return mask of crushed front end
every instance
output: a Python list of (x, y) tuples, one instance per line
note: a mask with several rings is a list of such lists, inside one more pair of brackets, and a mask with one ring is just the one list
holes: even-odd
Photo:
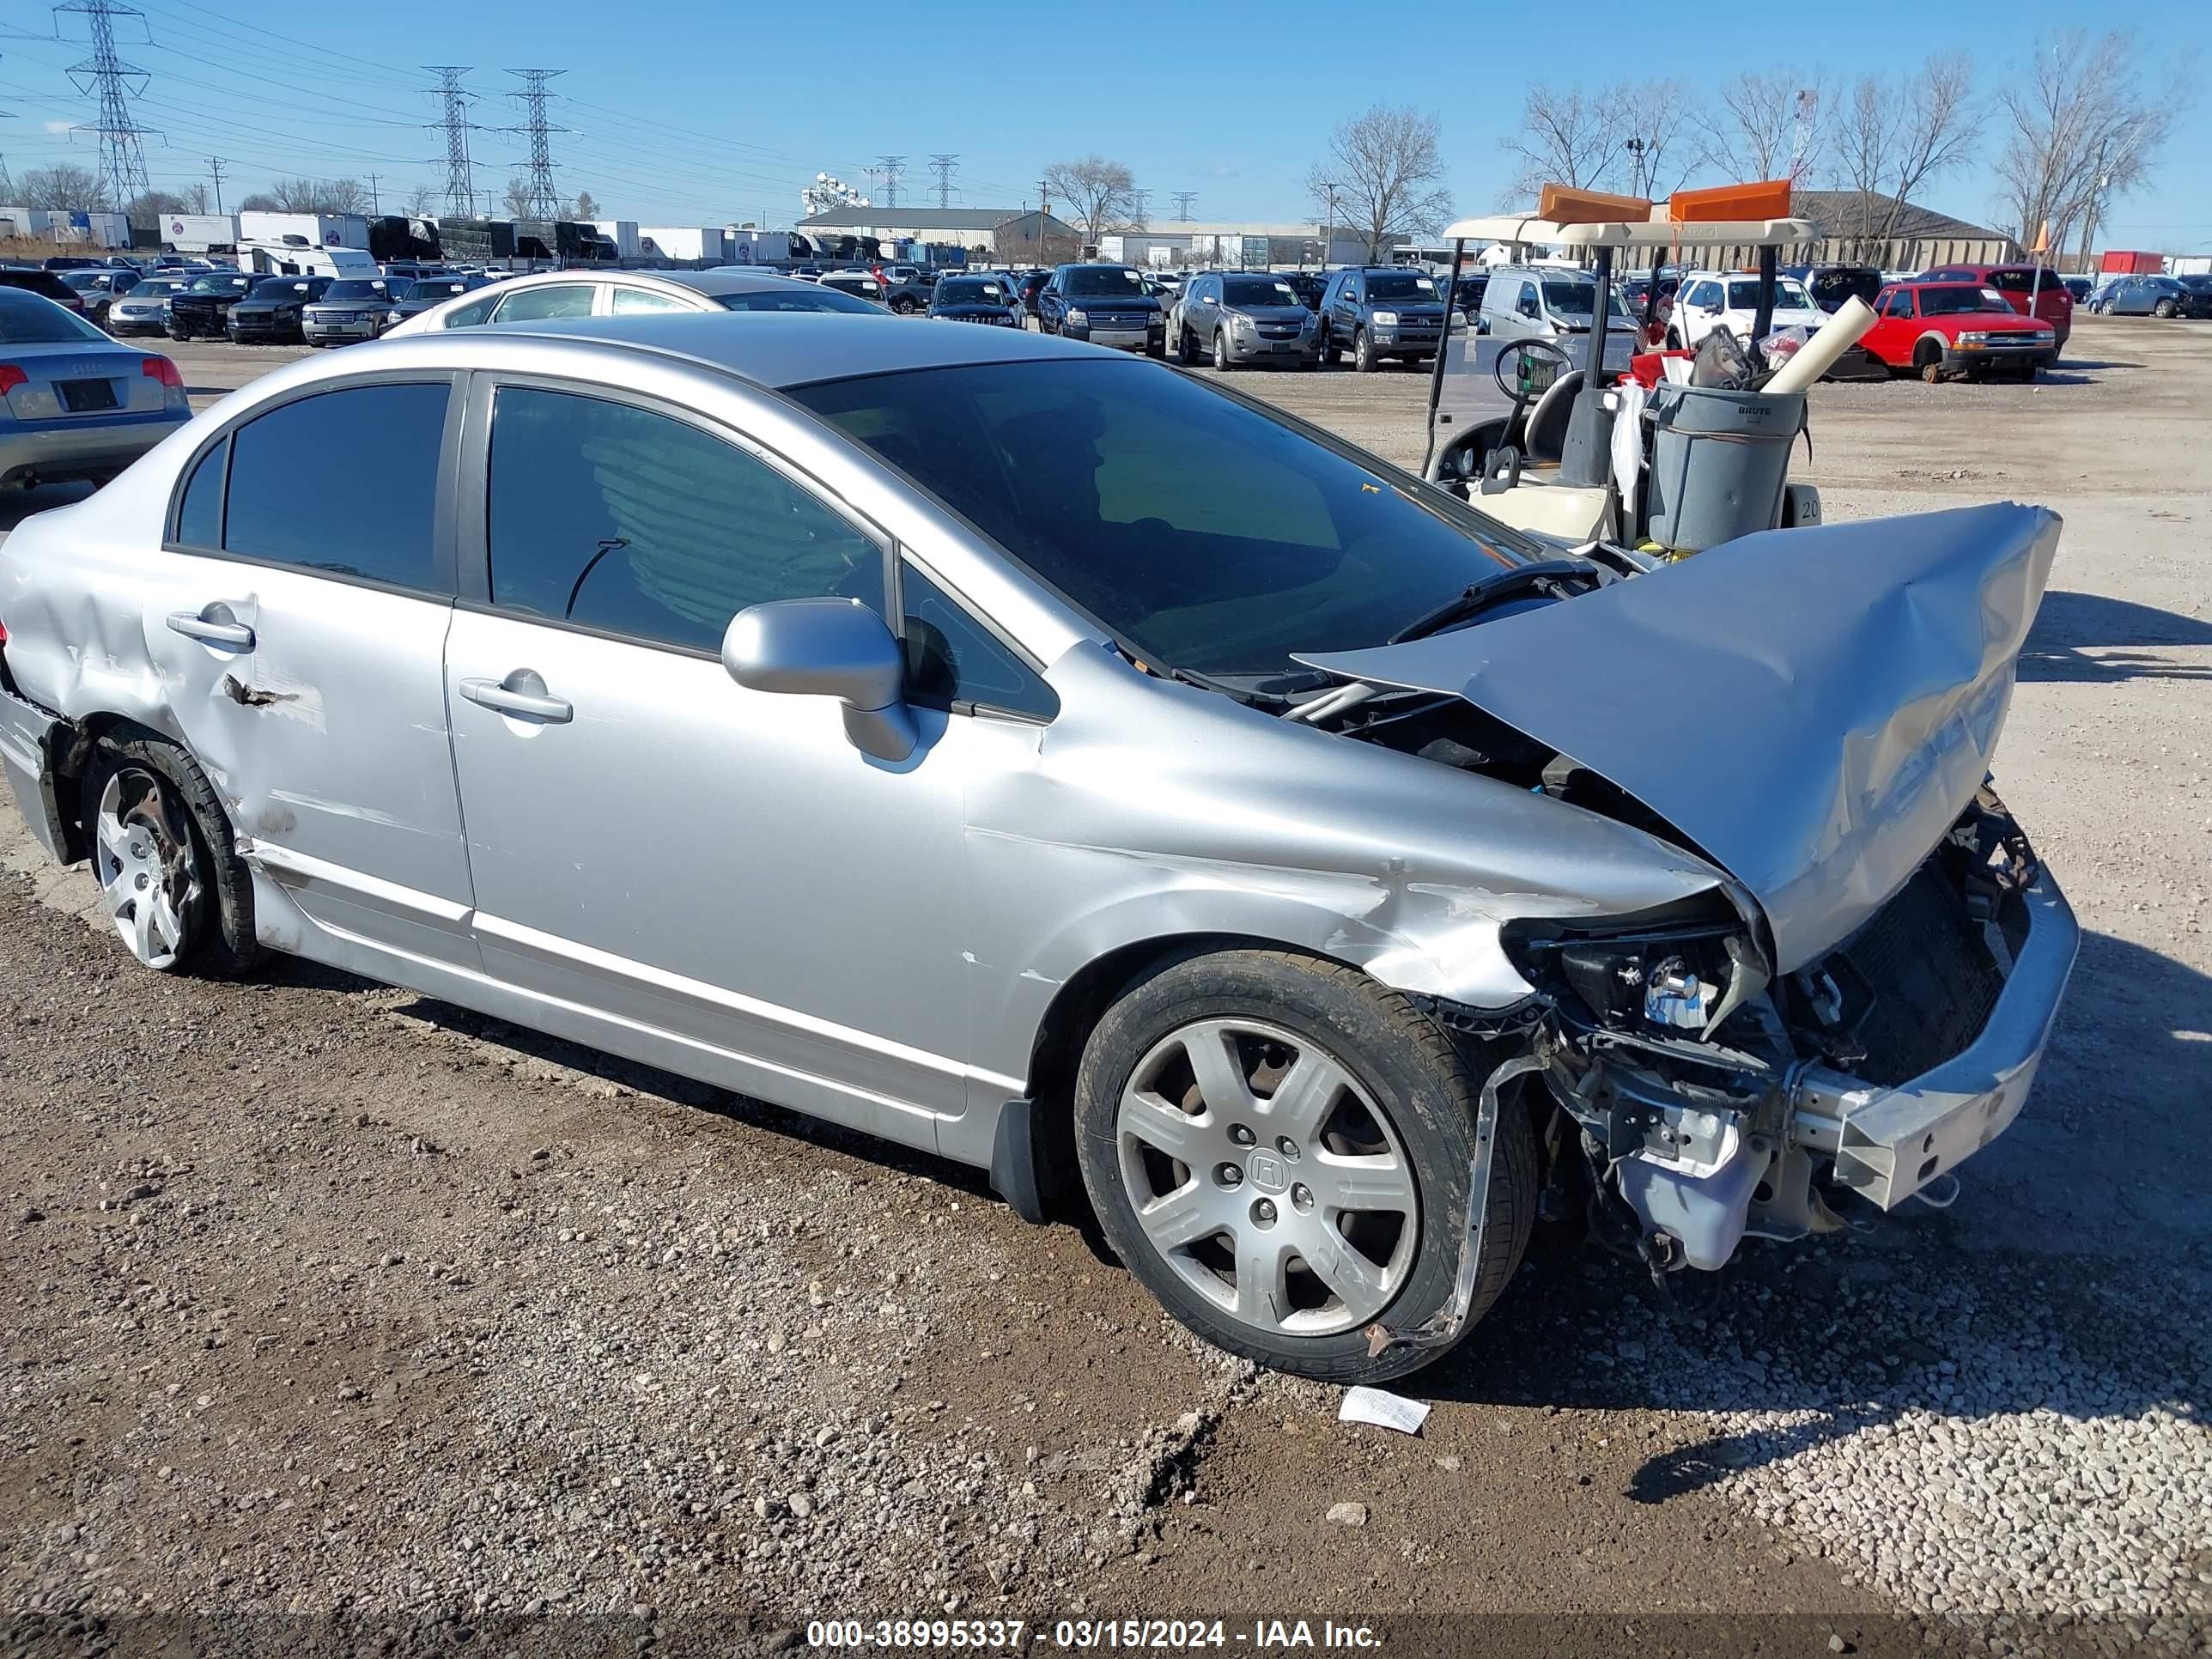
[[(1886, 1211), (1940, 1182), (2013, 1122), (2032, 1085), (2076, 952), (2079, 930), (2064, 898), (2000, 801), (1984, 788), (1908, 881), (1852, 935), (1797, 970), (1771, 977), (1765, 952), (1741, 922), (1717, 915), (1644, 917), (1595, 927), (1528, 922), (1509, 927), (1506, 948), (1534, 988), (1526, 1037), (1548, 1092), (1574, 1126), (1598, 1198), (1599, 1220), (1627, 1232), (1655, 1270), (1721, 1267), (1745, 1234), (1790, 1240), (1843, 1225), (1835, 1206), (1853, 1195)], [(1448, 1023), (1474, 1014), (1440, 1008)]]

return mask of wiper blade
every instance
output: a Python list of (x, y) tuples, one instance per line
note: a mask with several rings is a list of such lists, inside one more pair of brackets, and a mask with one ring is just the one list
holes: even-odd
[(1458, 595), (1417, 619), (1389, 637), (1388, 643), (1397, 644), (1417, 639), (1473, 617), (1496, 603), (1535, 590), (1555, 590), (1571, 580), (1595, 586), (1603, 579), (1591, 562), (1580, 559), (1554, 559), (1506, 568), (1472, 582)]

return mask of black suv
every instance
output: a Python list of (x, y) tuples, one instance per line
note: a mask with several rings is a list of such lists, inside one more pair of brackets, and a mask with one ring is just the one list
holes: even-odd
[(273, 276), (261, 278), (245, 298), (232, 304), (227, 320), (227, 335), (234, 343), (270, 342), (299, 342), (304, 339), (302, 323), (305, 307), (321, 299), (334, 280), (327, 276)]
[(228, 311), (252, 290), (257, 277), (234, 271), (202, 273), (171, 297), (167, 330), (171, 339), (181, 341), (198, 336), (225, 337)]
[(1157, 358), (1165, 355), (1165, 313), (1158, 299), (1146, 290), (1142, 274), (1132, 266), (1103, 263), (1064, 264), (1055, 269), (1037, 295), (1036, 313), (1043, 331), (1129, 349), (1140, 349)]
[(1334, 363), (1347, 349), (1358, 370), (1372, 370), (1385, 358), (1398, 358), (1416, 365), (1434, 356), (1443, 337), (1446, 309), (1437, 282), (1424, 272), (1403, 267), (1346, 268), (1333, 274), (1319, 313), (1322, 362)]

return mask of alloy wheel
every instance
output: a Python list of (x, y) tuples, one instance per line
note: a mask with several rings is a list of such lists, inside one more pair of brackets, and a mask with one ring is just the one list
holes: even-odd
[(1270, 1334), (1323, 1337), (1370, 1322), (1404, 1288), (1419, 1244), (1419, 1201), (1410, 1159), (1386, 1112), (1341, 1062), (1307, 1039), (1258, 1019), (1225, 1018), (1192, 1022), (1156, 1043), (1131, 1073), (1115, 1110), (1118, 1164), (1138, 1227), (1164, 1262), (1227, 1316)]
[(125, 765), (108, 778), (94, 814), (94, 866), (104, 903), (119, 937), (139, 961), (159, 972), (175, 969), (186, 947), (187, 921), (203, 893), (184, 813), (149, 770)]

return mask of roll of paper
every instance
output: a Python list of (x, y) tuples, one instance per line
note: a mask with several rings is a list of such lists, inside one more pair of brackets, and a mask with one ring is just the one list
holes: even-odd
[(1863, 337), (1875, 320), (1875, 312), (1863, 300), (1854, 295), (1831, 316), (1760, 390), (1771, 393), (1805, 392)]

